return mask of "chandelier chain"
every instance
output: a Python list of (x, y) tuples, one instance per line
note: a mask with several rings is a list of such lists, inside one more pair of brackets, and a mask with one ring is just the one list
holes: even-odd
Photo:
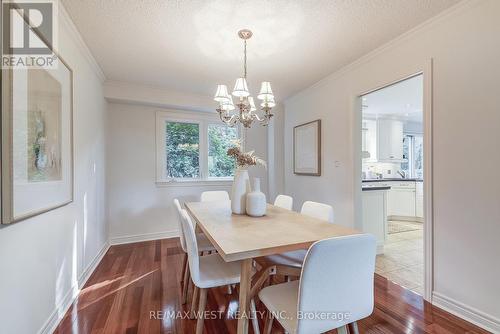
[(247, 41), (245, 38), (244, 43), (244, 77), (246, 80), (247, 74)]

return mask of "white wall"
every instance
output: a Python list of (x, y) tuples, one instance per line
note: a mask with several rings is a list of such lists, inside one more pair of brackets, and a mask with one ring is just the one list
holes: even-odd
[(72, 300), (73, 294), (89, 275), (107, 244), (107, 227), (105, 221), (105, 152), (104, 148), (105, 116), (106, 103), (104, 99), (100, 74), (74, 27), (62, 10), (60, 20), (61, 28), (59, 34), (59, 52), (74, 72), (74, 202), (66, 206), (15, 224), (0, 227), (0, 332), (5, 333), (29, 334), (45, 331), (49, 332)]
[(284, 188), (284, 107), (282, 104), (278, 104), (273, 110), (274, 117), (268, 126), (268, 173), (269, 179), (268, 183), (269, 189), (269, 202), (273, 202), (276, 196), (284, 193), (285, 189)]
[[(496, 0), (466, 1), (437, 18), (375, 51), (286, 101), (285, 106), (285, 191), (295, 196), (297, 208), (306, 198), (333, 204), (336, 211), (336, 223), (353, 226), (355, 217), (355, 189), (359, 160), (352, 154), (360, 148), (360, 117), (356, 112), (356, 98), (359, 94), (423, 70), (430, 58), (434, 59), (433, 107), (434, 211), (434, 296), (441, 305), (448, 301), (448, 308), (475, 318), (485, 326), (500, 332), (500, 268), (498, 264), (500, 225), (500, 179), (495, 177), (500, 161), (498, 146), (500, 142), (500, 23), (500, 1)], [(295, 176), (292, 172), (292, 129), (296, 124), (322, 118), (323, 132), (323, 175), (319, 177)], [(334, 167), (334, 161), (339, 161), (339, 167)]]
[[(140, 240), (177, 236), (178, 230), (176, 214), (172, 202), (174, 198), (178, 198), (181, 202), (190, 201), (198, 201), (202, 191), (211, 190), (225, 190), (230, 192), (230, 181), (223, 186), (215, 185), (157, 185), (155, 173), (155, 114), (164, 108), (133, 104), (108, 103), (107, 166), (108, 217), (110, 227), (110, 235), (112, 243), (130, 242)], [(246, 150), (255, 149), (256, 154), (267, 160), (267, 129), (256, 125), (247, 131)], [(262, 190), (267, 193), (267, 171), (262, 168), (253, 168), (249, 171), (251, 176), (262, 177)], [(189, 101), (180, 106), (188, 110)], [(156, 97), (150, 94), (149, 101), (156, 101)], [(168, 102), (168, 106), (173, 106), (177, 101)]]

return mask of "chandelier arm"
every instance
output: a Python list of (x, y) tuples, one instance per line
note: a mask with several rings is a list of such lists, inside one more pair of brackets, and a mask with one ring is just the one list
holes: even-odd
[(227, 125), (232, 127), (233, 126), (235, 125), (238, 120), (238, 117), (235, 115), (231, 115), (233, 116), (226, 116), (223, 118), (221, 118), (222, 122)]
[(227, 112), (220, 109), (217, 109), (220, 118), (222, 122), (226, 123), (230, 121), (234, 115), (233, 116), (229, 116)]
[(236, 115), (233, 115), (228, 123), (229, 126), (234, 127), (238, 121), (239, 119), (240, 118)]
[(257, 114), (252, 114), (253, 118), (259, 120), (257, 121), (261, 122), (265, 120), (265, 116), (264, 118), (260, 118)]

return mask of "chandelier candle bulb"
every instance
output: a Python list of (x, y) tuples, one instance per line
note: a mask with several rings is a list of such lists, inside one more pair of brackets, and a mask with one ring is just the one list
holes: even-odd
[(248, 97), (248, 101), (250, 106), (250, 110), (251, 112), (256, 110), (256, 108), (253, 97), (249, 96), (251, 97)]
[(231, 111), (235, 109), (234, 102), (233, 104), (232, 98), (228, 97), (225, 101), (221, 102), (221, 104), (220, 108), (225, 111)]
[(270, 97), (266, 97), (261, 104), (261, 107), (266, 107), (271, 108), (275, 106), (275, 104), (274, 97), (272, 96)]

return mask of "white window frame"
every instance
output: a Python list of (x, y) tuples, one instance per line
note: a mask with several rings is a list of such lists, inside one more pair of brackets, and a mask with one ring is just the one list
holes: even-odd
[[(163, 110), (156, 112), (156, 184), (160, 186), (174, 186), (223, 185), (230, 185), (234, 177), (208, 177), (208, 125), (223, 125), (217, 114), (205, 112), (194, 112), (174, 110)], [(177, 122), (199, 124), (199, 178), (168, 178), (166, 174), (166, 143), (165, 141), (166, 131), (165, 122)], [(239, 138), (243, 140), (243, 133), (238, 126), (237, 130)]]

